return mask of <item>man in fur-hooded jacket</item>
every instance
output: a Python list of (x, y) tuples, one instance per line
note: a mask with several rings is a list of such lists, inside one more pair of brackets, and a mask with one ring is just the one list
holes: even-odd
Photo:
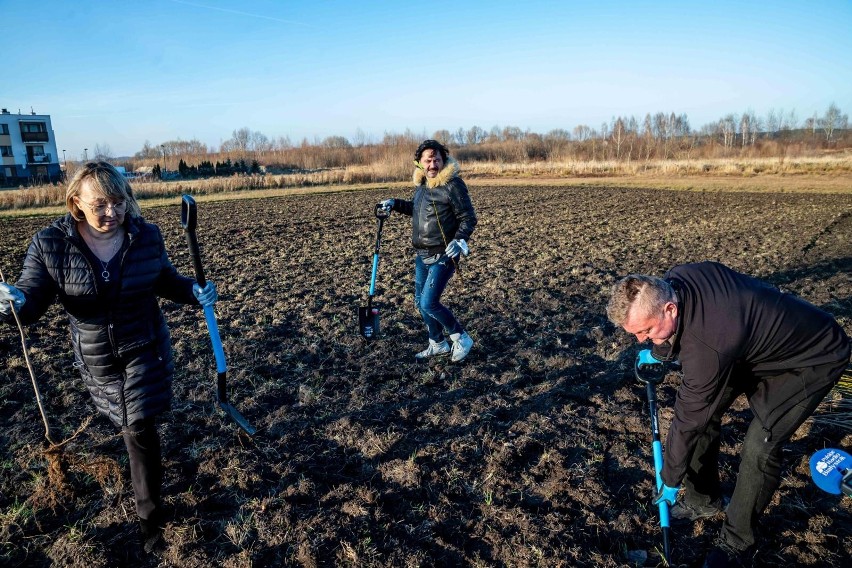
[[(415, 163), (417, 167), (414, 173), (415, 192), (412, 200), (388, 199), (378, 204), (387, 212), (396, 211), (412, 217), (412, 241), (415, 251), (415, 284), (414, 299), (429, 332), (429, 346), (415, 355), (418, 361), (451, 353), (451, 360), (457, 362), (465, 359), (473, 345), (473, 340), (447, 307), (441, 304), (440, 298), (462, 257), (469, 253), (468, 241), (478, 221), (465, 182), (459, 177), (460, 169), (458, 163), (450, 158), (447, 148), (436, 140), (425, 140), (415, 151)], [(445, 333), (449, 336), (452, 346), (446, 341)]]

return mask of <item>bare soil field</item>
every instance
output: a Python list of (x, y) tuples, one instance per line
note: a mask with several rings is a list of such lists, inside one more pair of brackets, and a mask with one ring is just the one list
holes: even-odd
[[(165, 549), (155, 556), (141, 551), (123, 441), (106, 419), (97, 416), (74, 369), (64, 312), (57, 306), (27, 332), (31, 355), (52, 426), (64, 440), (83, 428), (64, 448), (65, 476), (50, 475), (43, 427), (15, 328), (0, 330), (0, 566), (148, 567), (347, 566), (607, 567), (660, 565), (660, 537), (653, 495), (653, 467), (645, 391), (631, 375), (636, 342), (607, 321), (604, 311), (611, 283), (631, 271), (660, 274), (677, 263), (713, 259), (770, 281), (833, 313), (852, 334), (852, 194), (667, 191), (611, 187), (475, 186), (470, 190), (480, 221), (460, 276), (453, 280), (444, 298), (477, 342), (466, 362), (417, 364), (412, 355), (426, 345), (426, 333), (413, 304), (409, 219), (395, 213), (385, 225), (376, 297), (382, 308), (382, 338), (368, 344), (359, 336), (356, 310), (366, 299), (376, 224), (371, 212), (377, 200), (409, 193), (400, 189), (199, 203), (198, 237), (208, 278), (219, 285), (218, 322), (228, 361), (231, 401), (259, 431), (250, 438), (225, 418), (215, 405), (215, 364), (201, 310), (163, 302), (177, 362), (174, 408), (161, 422), (165, 471), (164, 500), (169, 510)], [(761, 524), (755, 566), (844, 566), (852, 556), (852, 502), (822, 492), (809, 479), (807, 458), (822, 447), (852, 448), (849, 431), (810, 421), (790, 443), (783, 482)], [(9, 280), (17, 278), (29, 239), (52, 217), (2, 218), (0, 266)], [(677, 566), (699, 566), (722, 521), (715, 517), (674, 532), (673, 559)], [(174, 206), (143, 209), (146, 218), (161, 226), (173, 262), (184, 274), (192, 275), (176, 198)], [(722, 452), (722, 481), (730, 491), (736, 475), (737, 455), (750, 413), (742, 399), (727, 417)], [(658, 390), (664, 436), (679, 376), (672, 372)]]

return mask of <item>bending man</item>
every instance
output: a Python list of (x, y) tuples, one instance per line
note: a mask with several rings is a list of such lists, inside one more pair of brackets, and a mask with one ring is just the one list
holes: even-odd
[[(736, 566), (744, 560), (755, 542), (754, 528), (780, 482), (782, 448), (840, 378), (850, 358), (850, 338), (829, 314), (798, 298), (715, 262), (675, 266), (662, 279), (641, 275), (627, 276), (614, 285), (607, 311), (610, 320), (643, 341), (650, 339), (654, 344), (652, 354), (661, 361), (679, 359), (683, 372), (666, 441), (662, 478), (664, 485), (656, 499), (670, 501), (672, 520), (684, 522), (715, 515), (723, 510), (718, 465), (722, 416), (741, 393), (747, 397), (754, 416), (743, 441), (735, 487), (720, 534), (705, 561), (705, 566)], [(680, 483), (685, 489), (681, 500), (674, 502)]]

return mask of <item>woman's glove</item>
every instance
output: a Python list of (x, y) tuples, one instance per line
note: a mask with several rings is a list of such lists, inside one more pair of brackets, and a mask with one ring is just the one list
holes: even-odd
[(383, 209), (388, 215), (391, 213), (395, 201), (392, 197), (391, 199), (387, 199), (378, 203), (379, 207)]
[(446, 255), (451, 258), (455, 258), (462, 254), (466, 256), (469, 254), (469, 247), (464, 239), (453, 239), (447, 246), (445, 250)]
[(196, 298), (203, 307), (208, 307), (213, 305), (217, 301), (218, 297), (217, 291), (215, 286), (212, 282), (208, 281), (203, 289), (196, 283), (193, 286), (193, 293)]
[(670, 487), (664, 484), (660, 488), (654, 498), (654, 504), (658, 505), (662, 502), (667, 502), (670, 506), (675, 504), (677, 496), (679, 490), (679, 486), (674, 487)]
[(7, 316), (11, 314), (11, 308), (10, 301), (13, 305), (16, 312), (20, 311), (20, 310), (26, 301), (24, 294), (18, 289), (6, 283), (0, 283), (0, 314)]

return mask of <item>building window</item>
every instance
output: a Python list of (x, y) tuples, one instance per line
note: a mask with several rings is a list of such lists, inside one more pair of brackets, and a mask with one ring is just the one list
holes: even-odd
[(10, 146), (0, 146), (0, 156), (5, 157), (11, 157), (13, 156), (12, 147)]
[(45, 123), (28, 123), (24, 122), (26, 123), (21, 123), (21, 132), (30, 133), (42, 133), (46, 132), (46, 127)]
[(0, 135), (6, 135), (10, 134), (8, 124), (0, 124)]
[(13, 177), (13, 172), (11, 167), (6, 167), (5, 170), (5, 174), (7, 178), (9, 178)]

